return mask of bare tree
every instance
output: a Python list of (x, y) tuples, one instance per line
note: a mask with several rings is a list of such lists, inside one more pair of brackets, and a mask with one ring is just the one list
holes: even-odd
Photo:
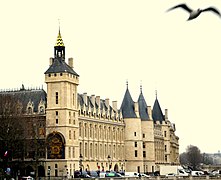
[(4, 94), (0, 94), (0, 147), (0, 161), (4, 162), (0, 164), (4, 165), (1, 167), (5, 169), (11, 159), (14, 158), (23, 158), (24, 148), (23, 150), (24, 144), (23, 146), (24, 140), (24, 126), (23, 122), (20, 117), (21, 117), (22, 111), (22, 106), (17, 99), (13, 96), (6, 93)]

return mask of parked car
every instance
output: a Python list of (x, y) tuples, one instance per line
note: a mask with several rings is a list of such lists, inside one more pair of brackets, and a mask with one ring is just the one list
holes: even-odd
[(204, 172), (202, 171), (191, 171), (191, 175), (194, 176), (200, 176), (204, 175)]
[(96, 171), (90, 171), (90, 174), (89, 175), (93, 178), (98, 178), (99, 177), (99, 173)]
[(30, 176), (24, 176), (20, 179), (23, 180), (34, 180), (34, 178)]
[(173, 173), (169, 173), (164, 176), (169, 177), (175, 177), (177, 175)]
[(138, 173), (136, 172), (125, 172), (125, 177), (139, 177)]
[(123, 176), (119, 173), (112, 171), (111, 172), (107, 172), (105, 175), (105, 177), (121, 177)]
[(149, 178), (150, 176), (151, 175), (141, 174), (143, 173), (140, 174), (142, 178), (143, 177)]
[(89, 178), (92, 176), (88, 175), (89, 174), (85, 171), (75, 171), (74, 174), (74, 178)]

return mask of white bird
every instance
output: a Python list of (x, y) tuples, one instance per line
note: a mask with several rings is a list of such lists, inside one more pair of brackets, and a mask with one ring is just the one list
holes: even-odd
[(190, 13), (188, 14), (190, 14), (188, 19), (186, 20), (191, 20), (197, 18), (202, 12), (211, 11), (216, 14), (220, 17), (221, 17), (221, 15), (219, 11), (215, 8), (213, 7), (209, 7), (205, 9), (201, 9), (193, 10), (189, 8), (186, 4), (180, 4), (178, 5), (177, 5), (167, 10), (168, 11), (178, 8), (182, 8), (188, 12)]

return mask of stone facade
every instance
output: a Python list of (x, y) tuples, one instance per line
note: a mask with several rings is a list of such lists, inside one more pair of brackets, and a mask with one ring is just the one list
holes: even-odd
[[(117, 108), (117, 102), (113, 101), (111, 104), (109, 99), (101, 99), (100, 96), (81, 94), (78, 92), (79, 76), (74, 70), (73, 63), (73, 58), (69, 58), (67, 64), (65, 61), (65, 48), (59, 29), (59, 32), (54, 50), (54, 57), (50, 58), (48, 70), (45, 73), (45, 81), (47, 85), (47, 100), (38, 102), (45, 105), (46, 112), (44, 108), (45, 128), (44, 126), (46, 145), (45, 158), (40, 158), (44, 167), (45, 175), (56, 176), (73, 176), (75, 171), (80, 169), (85, 170), (108, 170), (138, 172), (153, 172), (158, 170), (158, 165), (163, 164), (179, 164), (178, 155), (179, 157), (179, 139), (175, 134), (175, 125), (170, 122), (168, 118), (168, 113), (167, 109), (164, 116), (162, 112), (157, 97), (153, 107), (147, 106), (141, 88), (139, 97), (137, 102), (133, 101), (130, 95), (128, 84), (120, 109)], [(27, 107), (32, 107), (32, 103), (28, 102)]]

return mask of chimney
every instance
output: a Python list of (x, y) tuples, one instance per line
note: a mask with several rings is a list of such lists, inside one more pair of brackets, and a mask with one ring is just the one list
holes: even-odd
[(72, 69), (73, 67), (73, 58), (68, 58), (68, 64)]
[(49, 66), (51, 66), (53, 62), (53, 58), (51, 56), (49, 59)]
[(109, 98), (106, 98), (105, 100), (105, 104), (109, 110)]
[(152, 113), (151, 106), (147, 106), (147, 110), (149, 117), (150, 120), (152, 120)]
[(165, 109), (165, 120), (168, 120), (168, 109)]
[(94, 107), (95, 107), (95, 95), (91, 95), (91, 101)]
[(87, 93), (83, 93), (83, 100), (85, 104), (86, 106), (87, 104)]
[(134, 108), (136, 116), (139, 117), (139, 107), (138, 102), (135, 102), (134, 104)]
[(112, 106), (113, 110), (117, 112), (117, 101), (112, 101)]
[(96, 96), (95, 100), (99, 108), (100, 108), (100, 96)]

